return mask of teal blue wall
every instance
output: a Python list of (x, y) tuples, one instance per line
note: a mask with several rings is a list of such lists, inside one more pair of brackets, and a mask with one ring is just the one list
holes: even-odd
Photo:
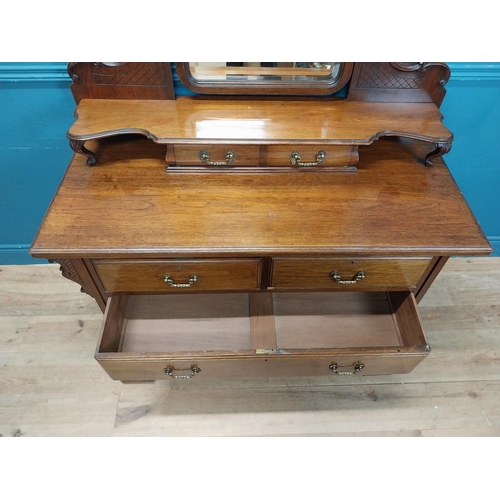
[[(65, 135), (73, 120), (75, 106), (69, 86), (71, 82), (66, 72), (66, 63), (0, 63), (0, 264), (24, 264), (46, 262), (29, 256), (28, 249), (70, 159), (72, 154)], [(446, 126), (451, 129), (455, 137), (452, 150), (446, 157), (448, 165), (495, 251), (494, 255), (500, 256), (500, 63), (450, 63), (452, 76), (447, 86), (447, 95), (442, 106)], [(176, 82), (179, 93), (189, 93)]]
[(61, 179), (72, 154), (65, 135), (72, 122), (75, 105), (69, 86), (71, 81), (66, 72), (66, 64), (42, 63), (33, 64), (23, 63), (0, 63), (0, 264), (23, 264), (47, 262), (29, 257), (28, 250), (31, 243)]
[(444, 118), (444, 124), (455, 134), (452, 150), (444, 157), (455, 179), (494, 249), (494, 256), (500, 256), (500, 63), (448, 63), (451, 69), (451, 78), (446, 87), (447, 93), (441, 108)]

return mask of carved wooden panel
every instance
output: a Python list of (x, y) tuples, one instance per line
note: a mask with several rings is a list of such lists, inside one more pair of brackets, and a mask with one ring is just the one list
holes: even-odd
[(60, 264), (60, 270), (63, 276), (64, 277), (80, 285), (81, 287), (81, 291), (85, 293), (85, 290), (83, 289), (84, 283), (77, 270), (72, 259), (60, 259), (56, 261), (51, 259), (49, 262), (56, 262)]
[(355, 101), (388, 102), (433, 102), (439, 107), (446, 93), (444, 86), (450, 77), (450, 69), (443, 63), (400, 63), (378, 62), (364, 62), (355, 64), (347, 99)]
[(171, 67), (170, 63), (144, 62), (110, 63), (98, 63), (76, 62), (68, 64), (68, 72), (73, 81), (71, 88), (74, 97), (77, 104), (82, 98), (97, 99), (175, 99)]
[(104, 290), (99, 288), (100, 284), (99, 280), (94, 276), (92, 276), (93, 268), (89, 271), (88, 267), (82, 259), (58, 258), (57, 260), (53, 259), (48, 260), (52, 263), (57, 262), (60, 266), (60, 270), (65, 278), (74, 282), (81, 286), (81, 292), (89, 295), (94, 298), (101, 309), (104, 313), (107, 298), (105, 295)]

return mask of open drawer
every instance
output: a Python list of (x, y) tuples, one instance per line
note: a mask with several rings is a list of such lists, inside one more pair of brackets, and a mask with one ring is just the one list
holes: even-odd
[(271, 376), (310, 376), (371, 375), (408, 373), (429, 354), (430, 349), (421, 325), (414, 296), (409, 292), (333, 292), (283, 293), (255, 292), (184, 295), (116, 295), (108, 300), (101, 336), (95, 357), (111, 378), (128, 382), (151, 381), (170, 377), (184, 379)]

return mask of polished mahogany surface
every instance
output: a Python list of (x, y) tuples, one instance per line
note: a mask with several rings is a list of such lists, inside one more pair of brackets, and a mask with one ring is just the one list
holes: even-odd
[(310, 173), (234, 175), (229, 173), (186, 175), (165, 173), (165, 147), (138, 136), (106, 139), (93, 144), (100, 157), (99, 167), (88, 167), (83, 155), (75, 155), (30, 250), (34, 256), (53, 258), (59, 257), (172, 258), (249, 256), (338, 255), (487, 255), (491, 248), (442, 159), (436, 160), (434, 168), (423, 167), (419, 160), (429, 149), (429, 144), (404, 139), (384, 138), (369, 146), (361, 147), (357, 173)]
[(80, 141), (128, 133), (140, 133), (159, 143), (196, 144), (210, 140), (213, 144), (228, 142), (279, 144), (285, 143), (350, 144), (368, 144), (382, 136), (399, 136), (439, 143), (453, 141), (452, 133), (441, 123), (442, 115), (434, 103), (370, 103), (323, 99), (319, 100), (295, 99), (281, 100), (217, 99), (180, 97), (174, 101), (83, 99), (76, 110), (77, 120), (68, 133), (68, 139)]

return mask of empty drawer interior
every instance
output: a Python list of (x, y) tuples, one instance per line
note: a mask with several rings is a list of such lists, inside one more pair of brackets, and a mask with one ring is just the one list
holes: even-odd
[(292, 293), (234, 293), (183, 295), (144, 295), (114, 296), (110, 298), (98, 352), (105, 353), (117, 352), (128, 353), (186, 353), (199, 356), (209, 356), (215, 352), (255, 352), (261, 350), (284, 352), (299, 350), (394, 347), (402, 348), (427, 345), (419, 319), (413, 294), (406, 292), (340, 293), (324, 292)]

